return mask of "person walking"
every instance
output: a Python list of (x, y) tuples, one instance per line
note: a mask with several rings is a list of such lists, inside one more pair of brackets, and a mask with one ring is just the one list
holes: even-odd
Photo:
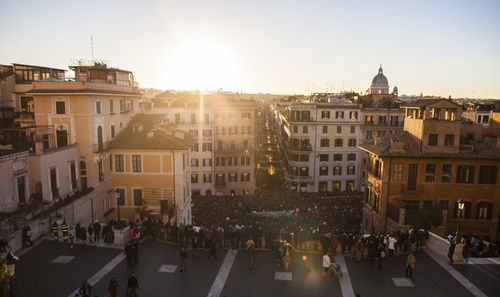
[(82, 284), (81, 288), (79, 289), (79, 293), (81, 296), (82, 297), (91, 297), (92, 286), (86, 281), (85, 280)]
[(118, 283), (114, 276), (112, 277), (108, 285), (108, 292), (110, 293), (110, 297), (116, 297), (118, 288)]
[(69, 236), (70, 243), (70, 247), (73, 248), (73, 244), (75, 235), (75, 229), (74, 231), (73, 226), (69, 226), (68, 236)]
[(93, 228), (92, 223), (89, 223), (89, 225), (87, 229), (87, 231), (89, 235), (89, 240), (92, 244), (93, 240), (92, 236), (93, 234), (93, 230), (94, 232)]
[(139, 286), (138, 280), (134, 273), (132, 273), (129, 278), (127, 284), (127, 295), (128, 297), (132, 297), (136, 295), (136, 292)]
[(468, 259), (470, 256), (471, 250), (470, 245), (468, 241), (466, 241), (463, 246), (463, 257), (466, 265), (467, 263), (468, 265)]
[(406, 277), (412, 278), (412, 272), (415, 266), (415, 258), (412, 252), (410, 252), (407, 258), (406, 271)]
[(101, 229), (101, 225), (97, 219), (93, 225), (94, 233), (94, 240), (95, 242), (99, 242), (100, 238)]
[(253, 240), (252, 236), (250, 236), (246, 243), (246, 248), (248, 252), (249, 262), (248, 266), (249, 270), (253, 270), (254, 265), (255, 253), (255, 243)]
[(216, 259), (216, 244), (215, 240), (209, 240), (208, 243), (209, 247), (208, 245), (209, 251), (208, 259), (209, 261), (212, 255), (215, 261)]
[(134, 264), (137, 265), (138, 263), (139, 246), (138, 239), (134, 239), (136, 240), (132, 240), (132, 247), (133, 255), (132, 253), (134, 260)]
[(450, 246), (448, 256), (450, 260), (450, 263), (453, 264), (453, 257), (455, 250), (456, 245), (454, 241), (452, 240), (450, 244)]
[(59, 233), (59, 227), (56, 221), (54, 221), (54, 223), (52, 225), (51, 230), (54, 240), (54, 241), (58, 241)]
[(186, 266), (186, 262), (188, 255), (186, 248), (183, 246), (180, 251), (179, 256), (181, 260), (180, 264), (180, 268), (179, 272), (186, 272), (187, 270)]
[(395, 256), (395, 245), (397, 242), (397, 240), (393, 234), (389, 237), (388, 244), (389, 256)]
[(133, 247), (131, 242), (128, 242), (125, 246), (124, 251), (126, 255), (127, 259), (127, 268), (132, 268), (133, 266)]
[(360, 238), (356, 241), (356, 242), (354, 246), (355, 257), (355, 261), (359, 263), (361, 260), (363, 253), (364, 249), (364, 245)]

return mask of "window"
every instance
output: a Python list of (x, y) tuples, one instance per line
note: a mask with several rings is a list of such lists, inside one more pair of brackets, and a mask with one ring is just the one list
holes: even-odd
[(216, 184), (219, 185), (224, 185), (225, 183), (225, 174), (223, 173), (218, 173), (216, 176)]
[(208, 151), (212, 151), (212, 143), (203, 143), (202, 146), (202, 151), (204, 152)]
[(191, 166), (197, 167), (198, 165), (198, 161), (200, 160), (196, 159), (191, 159)]
[(198, 130), (196, 129), (190, 129), (189, 132), (190, 133), (194, 135), (194, 136), (198, 136), (199, 134), (198, 135)]
[(191, 183), (198, 183), (198, 174), (191, 174)]
[(320, 161), (326, 161), (326, 163), (329, 159), (329, 155), (327, 154), (320, 154)]
[(303, 162), (308, 162), (309, 160), (309, 155), (307, 154), (305, 155), (300, 155), (300, 161)]
[(329, 147), (329, 139), (325, 138), (323, 139), (321, 139), (320, 142), (320, 147)]
[(395, 163), (393, 169), (393, 181), (396, 182), (402, 182), (403, 178), (403, 164), (401, 163)]
[(250, 156), (242, 156), (241, 159), (241, 165), (250, 165)]
[(387, 123), (386, 116), (379, 116), (379, 125), (386, 125)]
[(75, 190), (77, 186), (76, 173), (76, 166), (75, 161), (71, 161), (70, 166), (70, 172), (71, 180), (72, 190)]
[(350, 161), (356, 161), (356, 154), (348, 154), (347, 156), (347, 160)]
[(113, 99), (110, 99), (109, 101), (109, 105), (110, 113), (113, 113), (114, 112)]
[(244, 173), (241, 173), (241, 181), (250, 181), (250, 173), (246, 172), (242, 172)]
[[(250, 134), (250, 126), (242, 126), (242, 134)], [(306, 133), (308, 132), (303, 132)]]
[(334, 161), (342, 161), (342, 154), (334, 154)]
[(308, 133), (308, 126), (304, 125), (306, 126), (303, 126), (303, 133)]
[(355, 175), (355, 166), (348, 166), (347, 169), (347, 175)]
[(438, 142), (438, 135), (436, 134), (429, 134), (428, 137), (428, 145), (431, 146), (437, 146)]
[(335, 147), (342, 147), (343, 145), (343, 139), (335, 139)]
[(199, 145), (198, 143), (194, 143), (191, 149), (191, 151), (196, 152), (200, 151), (199, 150)]
[(393, 126), (397, 126), (399, 125), (399, 121), (398, 116), (391, 116), (390, 119), (390, 125)]
[(341, 188), (341, 182), (332, 182), (332, 191), (335, 192), (340, 192)]
[(216, 118), (217, 119), (224, 119), (225, 117), (224, 113), (217, 113), (215, 114)]
[(479, 179), (479, 184), (496, 184), (497, 174), (497, 167), (495, 166), (480, 166)]
[(61, 147), (65, 147), (68, 145), (68, 141), (67, 132), (66, 130), (56, 130), (57, 147), (59, 148)]
[(63, 114), (67, 113), (65, 111), (65, 101), (56, 101), (56, 114)]
[(459, 183), (473, 183), (474, 181), (474, 166), (467, 165), (457, 166), (457, 175), (456, 182)]
[(224, 135), (224, 130), (225, 130), (223, 126), (216, 126), (216, 134), (219, 135)]
[(243, 112), (242, 114), (242, 118), (245, 119), (249, 119), (251, 118), (251, 114), (248, 112)]
[(354, 126), (350, 126), (350, 133), (353, 134), (355, 133), (356, 129), (356, 127)]
[(290, 154), (290, 157), (289, 157), (291, 161), (299, 161), (299, 156), (296, 154)]
[(132, 155), (132, 171), (135, 172), (140, 172), (142, 171), (141, 166), (141, 155)]
[(141, 189), (135, 189), (133, 190), (134, 200), (134, 206), (142, 206), (143, 204), (143, 190)]
[(202, 133), (203, 137), (211, 137), (212, 135), (212, 130), (210, 129), (203, 129)]
[(340, 134), (342, 133), (342, 126), (337, 126), (337, 133)]
[(477, 205), (477, 214), (476, 218), (479, 220), (491, 220), (491, 216), (493, 208), (493, 204), (489, 202), (479, 202)]
[(212, 181), (212, 175), (210, 174), (204, 174), (203, 177), (203, 182), (206, 183), (211, 183)]
[(230, 173), (228, 176), (228, 182), (236, 182), (238, 181), (237, 177), (237, 173)]
[(225, 166), (225, 157), (216, 157), (216, 166)]
[(236, 149), (235, 142), (234, 140), (231, 140), (230, 144), (230, 148), (231, 150), (235, 150)]
[(115, 136), (115, 127), (116, 126), (112, 125), (110, 127), (110, 133), (111, 131), (110, 135), (111, 133), (111, 138), (114, 138)]
[(451, 183), (452, 173), (452, 165), (450, 164), (443, 164), (442, 167), (441, 182), (444, 183)]
[(298, 168), (294, 166), (293, 165), (290, 169), (290, 174), (294, 176), (297, 176), (298, 174)]
[(203, 166), (206, 167), (212, 166), (212, 160), (211, 158), (209, 159), (203, 159)]
[(454, 136), (456, 135), (452, 134), (445, 134), (445, 146), (449, 146), (453, 147), (454, 145)]
[(373, 124), (373, 116), (371, 115), (366, 115), (365, 118), (365, 124), (369, 125)]
[(348, 142), (348, 146), (351, 147), (355, 147), (356, 145), (356, 139), (349, 139)]
[(229, 134), (232, 135), (236, 135), (237, 133), (237, 125), (233, 126), (230, 126)]
[(372, 137), (372, 131), (370, 130), (368, 131), (366, 131), (366, 139), (368, 140), (372, 139), (373, 135)]
[(59, 194), (57, 180), (56, 168), (50, 168), (50, 187), (53, 199), (54, 198), (59, 197)]
[(432, 183), (435, 181), (435, 177), (436, 165), (434, 164), (426, 164), (425, 177), (425, 182)]
[(300, 176), (308, 176), (309, 174), (308, 175), (309, 168), (307, 167), (301, 167), (300, 170)]
[(124, 110), (124, 100), (122, 99), (120, 99), (120, 112), (123, 112)]
[(196, 124), (196, 114), (191, 114), (191, 124)]
[(238, 164), (237, 165), (238, 161), (238, 158), (234, 156), (235, 157), (228, 157), (229, 166), (237, 166)]
[(99, 100), (97, 100), (96, 103), (96, 113), (99, 114), (101, 113), (101, 104)]
[(124, 162), (123, 155), (115, 155), (115, 172), (124, 172), (124, 165), (123, 160)]
[(328, 167), (326, 166), (321, 166), (319, 169), (319, 175), (328, 175)]
[(344, 117), (344, 111), (336, 111), (336, 119), (343, 119)]
[(323, 126), (322, 128), (322, 132), (326, 134), (327, 132), (328, 134), (328, 126)]
[(334, 166), (333, 173), (333, 175), (342, 175), (342, 167), (340, 166)]
[(175, 124), (180, 124), (181, 120), (180, 122), (180, 115), (181, 114), (177, 113), (175, 115)]
[(118, 188), (118, 192), (117, 203), (119, 205), (125, 205), (125, 189), (121, 188)]
[(249, 144), (248, 140), (244, 140), (243, 143), (243, 147), (244, 149), (248, 149), (249, 145)]
[(322, 111), (321, 114), (321, 118), (324, 119), (329, 119), (330, 117), (330, 111)]
[(293, 131), (294, 133), (298, 133), (298, 126), (294, 125), (296, 126), (293, 126)]
[(358, 117), (358, 112), (356, 111), (350, 111), (349, 114), (349, 118), (352, 119), (357, 119)]
[(327, 190), (328, 183), (326, 182), (319, 182), (318, 187), (318, 192), (326, 192)]
[(350, 180), (352, 181), (346, 181), (346, 190), (349, 191), (354, 191), (354, 181)]

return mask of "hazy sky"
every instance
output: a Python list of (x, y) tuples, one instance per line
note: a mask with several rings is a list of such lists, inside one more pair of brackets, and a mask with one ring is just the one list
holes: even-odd
[(396, 85), (401, 94), (428, 94), (457, 97), (500, 98), (500, 1), (441, 1), (437, 0), (359, 1), (271, 1), (191, 1), (115, 0), (95, 1), (36, 1), (0, 0), (0, 64), (23, 63), (66, 68), (74, 58), (91, 58), (90, 36), (95, 37), (94, 57), (107, 60), (109, 65), (133, 71), (141, 87), (152, 87), (164, 89), (219, 89), (248, 92), (293, 93), (309, 93), (313, 91), (338, 91), (344, 90), (366, 91), (381, 62), (391, 88)]

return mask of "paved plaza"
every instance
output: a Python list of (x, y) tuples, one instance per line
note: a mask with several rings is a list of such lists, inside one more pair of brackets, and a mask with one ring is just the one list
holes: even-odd
[(500, 285), (500, 265), (497, 259), (473, 259), (469, 265), (462, 264), (451, 265), (438, 255), (433, 256), (426, 250), (421, 250), (416, 253), (416, 266), (412, 279), (406, 279), (405, 274), (406, 255), (384, 259), (381, 271), (376, 261), (356, 263), (352, 257), (337, 256), (336, 260), (342, 267), (343, 275), (340, 279), (335, 276), (320, 278), (322, 259), (320, 254), (296, 252), (292, 259), (290, 272), (286, 272), (275, 266), (273, 251), (257, 250), (254, 270), (248, 270), (248, 256), (245, 250), (218, 250), (216, 260), (208, 260), (206, 252), (193, 256), (190, 250), (187, 265), (187, 272), (179, 272), (178, 247), (174, 244), (158, 242), (148, 238), (141, 243), (138, 264), (132, 269), (128, 268), (122, 249), (111, 247), (84, 246), (76, 245), (72, 248), (66, 243), (43, 240), (34, 247), (21, 254), (21, 259), (16, 268), (16, 297), (74, 297), (74, 293), (81, 285), (82, 281), (87, 280), (93, 287), (92, 296), (105, 296), (110, 278), (115, 277), (119, 283), (118, 296), (125, 296), (126, 285), (129, 274), (133, 271), (139, 279), (139, 297), (171, 296), (208, 297), (259, 296), (279, 297), (310, 296), (344, 296), (353, 297), (359, 293), (362, 297), (375, 296), (497, 296)]

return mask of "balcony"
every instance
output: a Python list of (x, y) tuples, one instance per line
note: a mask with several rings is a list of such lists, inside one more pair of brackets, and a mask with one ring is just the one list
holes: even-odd
[(312, 147), (309, 143), (309, 145), (304, 145), (306, 144), (299, 146), (289, 146), (288, 149), (290, 151), (298, 151), (307, 152), (312, 151)]
[(225, 188), (226, 186), (226, 182), (224, 181), (216, 181), (215, 186), (215, 187), (220, 188)]
[(110, 150), (110, 142), (105, 142), (103, 143), (93, 144), (93, 152), (96, 153), (101, 153), (106, 152)]
[(424, 185), (422, 184), (416, 185), (412, 187), (405, 184), (402, 184), (401, 187), (401, 193), (406, 194), (423, 194), (424, 192)]
[(15, 112), (15, 120), (24, 121), (34, 121), (34, 112)]

